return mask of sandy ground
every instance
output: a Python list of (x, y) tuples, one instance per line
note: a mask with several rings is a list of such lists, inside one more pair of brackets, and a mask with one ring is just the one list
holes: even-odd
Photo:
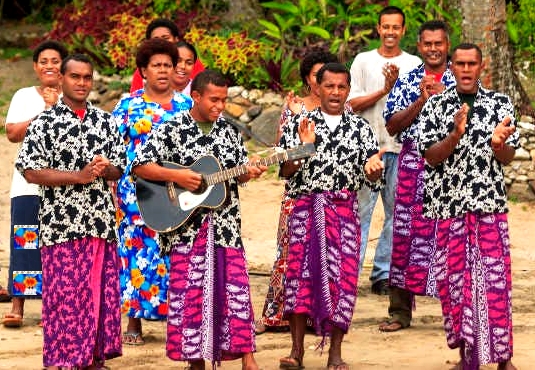
[[(367, 256), (367, 262), (359, 283), (359, 294), (351, 328), (343, 343), (343, 356), (353, 369), (372, 370), (389, 369), (444, 370), (451, 368), (458, 358), (457, 351), (449, 350), (446, 344), (439, 302), (429, 298), (418, 298), (412, 326), (405, 330), (389, 334), (378, 332), (377, 325), (387, 316), (388, 298), (370, 294), (369, 265), (382, 221), (382, 215), (379, 209), (374, 216)], [(513, 265), (514, 342), (514, 362), (519, 370), (535, 369), (535, 251), (533, 244), (535, 217), (535, 203), (511, 203), (510, 223)], [(251, 285), (256, 317), (260, 315), (266, 293), (270, 270), (275, 254), (275, 240), (282, 183), (274, 179), (261, 179), (242, 189), (243, 231), (251, 273)], [(41, 369), (42, 330), (36, 325), (40, 317), (40, 300), (27, 301), (24, 326), (19, 329), (7, 329), (0, 325), (0, 369)], [(145, 346), (124, 347), (123, 356), (106, 363), (113, 369), (182, 369), (184, 364), (171, 361), (165, 357), (165, 322), (144, 322)], [(9, 191), (13, 161), (17, 146), (9, 143), (4, 135), (0, 135), (0, 274), (0, 284), (6, 286), (7, 276), (9, 247)], [(269, 370), (278, 368), (278, 358), (289, 354), (290, 338), (289, 333), (266, 333), (257, 337), (257, 352), (256, 357), (261, 369)], [(314, 350), (320, 339), (313, 335), (307, 335), (304, 364), (308, 370), (324, 369), (328, 356)], [(223, 369), (236, 370), (241, 368), (239, 361), (223, 363)], [(10, 309), (10, 303), (0, 303), (0, 315)], [(481, 369), (495, 369), (495, 364)], [(19, 73), (13, 76), (18, 79)]]

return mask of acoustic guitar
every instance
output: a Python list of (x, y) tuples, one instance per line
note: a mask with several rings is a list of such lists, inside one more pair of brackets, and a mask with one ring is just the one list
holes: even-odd
[[(172, 162), (162, 162), (163, 167), (174, 169), (189, 169), (202, 175), (202, 184), (196, 191), (190, 192), (173, 182), (155, 181), (146, 180), (139, 177), (136, 180), (136, 191), (138, 204), (141, 215), (146, 225), (152, 229), (162, 233), (174, 231), (185, 223), (197, 208), (201, 207), (215, 209), (223, 204), (228, 194), (224, 182), (229, 179), (247, 173), (247, 164), (228, 169), (222, 169), (217, 159), (210, 154), (197, 159), (191, 166), (182, 166)], [(309, 157), (315, 154), (314, 144), (308, 143), (287, 150), (277, 149), (276, 153), (257, 161), (261, 165), (269, 166), (273, 164), (290, 160), (298, 160)]]

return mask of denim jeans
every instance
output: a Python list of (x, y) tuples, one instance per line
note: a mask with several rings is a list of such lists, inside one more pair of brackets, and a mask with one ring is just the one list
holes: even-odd
[(385, 183), (385, 187), (381, 191), (377, 192), (372, 191), (365, 185), (358, 193), (358, 200), (359, 214), (361, 225), (361, 242), (359, 272), (360, 276), (365, 256), (369, 232), (373, 212), (380, 192), (383, 205), (385, 218), (383, 226), (375, 252), (373, 263), (373, 267), (370, 278), (372, 284), (380, 280), (388, 279), (390, 267), (392, 250), (393, 230), (393, 220), (395, 193), (397, 182), (398, 153), (387, 152), (383, 155)]

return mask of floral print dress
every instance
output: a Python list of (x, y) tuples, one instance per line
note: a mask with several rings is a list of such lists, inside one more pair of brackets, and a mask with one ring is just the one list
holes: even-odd
[(137, 202), (135, 187), (135, 180), (130, 171), (130, 167), (135, 155), (136, 148), (145, 142), (150, 133), (165, 122), (171, 119), (178, 113), (190, 109), (192, 105), (192, 98), (176, 92), (169, 104), (163, 105), (151, 101), (141, 89), (122, 99), (117, 105), (112, 114), (119, 120), (118, 125), (119, 131), (124, 141), (127, 158), (127, 169), (117, 184), (117, 197), (118, 205), (117, 216), (119, 244), (118, 251), (121, 263), (120, 273), (121, 295), (121, 312), (129, 317), (161, 320), (166, 318), (168, 309), (167, 304), (167, 290), (169, 282), (169, 256), (161, 256), (157, 232), (147, 227), (141, 217)]

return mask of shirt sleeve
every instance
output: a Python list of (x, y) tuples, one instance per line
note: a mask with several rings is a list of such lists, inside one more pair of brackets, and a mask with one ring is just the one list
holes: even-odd
[(41, 115), (30, 123), (27, 129), (25, 137), (23, 141), (17, 157), (15, 161), (15, 166), (19, 172), (23, 175), (25, 170), (29, 169), (38, 170), (50, 167), (50, 160), (46, 154), (52, 152), (46, 148), (47, 139), (44, 128), (46, 123)]
[(420, 155), (424, 157), (426, 151), (434, 144), (444, 139), (448, 133), (448, 125), (443, 120), (438, 103), (438, 99), (440, 95), (437, 95), (428, 99), (421, 111), (417, 123), (417, 134), (418, 138), (417, 143), (417, 148)]
[(350, 91), (349, 95), (347, 99), (348, 101), (354, 98), (362, 96), (366, 94), (363, 87), (364, 83), (363, 68), (361, 59), (358, 54), (354, 60), (350, 68), (351, 84)]

